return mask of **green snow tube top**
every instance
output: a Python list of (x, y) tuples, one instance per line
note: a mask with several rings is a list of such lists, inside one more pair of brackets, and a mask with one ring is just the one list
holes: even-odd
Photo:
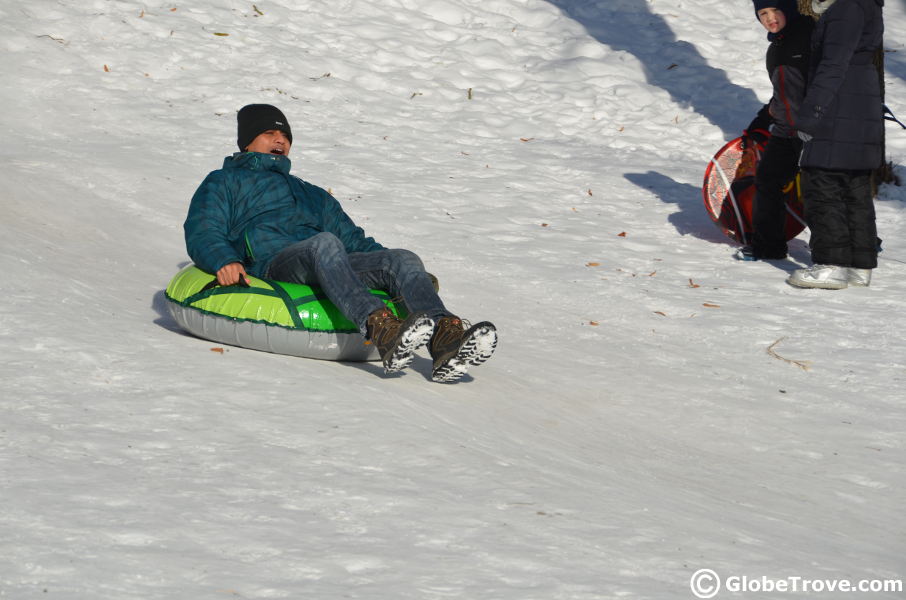
[[(344, 361), (364, 361), (379, 359), (375, 346), (365, 342), (357, 327), (330, 302), (319, 288), (247, 276), (249, 287), (235, 285), (226, 287), (216, 286), (216, 277), (190, 265), (181, 270), (171, 281), (165, 291), (171, 315), (183, 329), (198, 337), (225, 344), (258, 350), (309, 358)], [(380, 298), (396, 313), (404, 312), (404, 307), (392, 303), (387, 293), (372, 289), (371, 293)]]

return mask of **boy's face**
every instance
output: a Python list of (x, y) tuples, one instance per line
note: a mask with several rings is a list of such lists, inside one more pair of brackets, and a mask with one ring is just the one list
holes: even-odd
[(758, 17), (762, 25), (771, 33), (776, 33), (782, 30), (786, 25), (786, 18), (783, 12), (776, 8), (765, 8), (758, 11)]
[(246, 151), (251, 152), (267, 153), (279, 155), (288, 155), (291, 145), (285, 134), (279, 130), (268, 130), (256, 136), (250, 144), (246, 147)]

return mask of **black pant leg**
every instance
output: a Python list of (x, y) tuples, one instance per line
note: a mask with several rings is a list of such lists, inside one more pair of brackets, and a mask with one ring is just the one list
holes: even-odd
[(846, 198), (848, 194), (850, 176), (848, 172), (815, 168), (802, 168), (802, 183), (805, 208), (805, 219), (811, 231), (810, 245), (813, 263), (850, 267), (852, 262), (849, 218)]
[(846, 197), (848, 219), (850, 230), (851, 258), (851, 266), (856, 268), (871, 269), (877, 267), (877, 235), (874, 204), (871, 192), (871, 171), (856, 171), (851, 174)]
[(786, 195), (782, 190), (795, 176), (798, 171), (798, 160), (801, 149), (801, 141), (796, 138), (785, 138), (774, 136), (769, 141), (759, 163), (755, 179), (756, 193), (753, 210), (753, 249), (756, 256), (767, 258), (784, 258), (787, 254), (787, 242), (785, 230), (787, 212), (785, 206)]

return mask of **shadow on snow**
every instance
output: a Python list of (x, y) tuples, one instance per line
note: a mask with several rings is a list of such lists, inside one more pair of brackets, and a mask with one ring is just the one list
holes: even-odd
[[(652, 170), (645, 173), (627, 173), (623, 176), (629, 181), (639, 187), (648, 190), (666, 204), (675, 204), (680, 209), (669, 216), (668, 220), (681, 235), (691, 235), (702, 240), (717, 244), (724, 244), (736, 247), (740, 245), (721, 233), (717, 226), (711, 220), (704, 207), (701, 188), (688, 184), (678, 182), (666, 175)], [(808, 246), (804, 240), (794, 239), (788, 243), (790, 260), (767, 261), (782, 271), (789, 272), (810, 261)]]
[[(648, 83), (664, 89), (677, 104), (690, 107), (721, 129), (729, 139), (736, 137), (762, 105), (753, 91), (732, 83), (724, 71), (711, 66), (692, 44), (678, 39), (663, 17), (651, 12), (646, 3), (638, 0), (547, 0), (581, 25), (597, 40), (615, 50), (629, 52), (643, 64)], [(761, 52), (764, 48), (752, 50)]]
[(690, 235), (714, 243), (736, 244), (722, 234), (710, 218), (705, 210), (701, 188), (688, 184), (678, 182), (666, 175), (655, 171), (649, 171), (645, 173), (625, 173), (624, 177), (633, 184), (649, 191), (664, 203), (676, 205), (680, 210), (669, 216), (668, 220), (676, 229), (680, 235)]

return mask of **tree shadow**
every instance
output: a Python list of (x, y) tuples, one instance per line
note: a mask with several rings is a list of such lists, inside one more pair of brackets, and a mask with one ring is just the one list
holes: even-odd
[[(625, 173), (624, 177), (637, 186), (648, 190), (665, 203), (677, 205), (680, 210), (670, 215), (667, 219), (681, 235), (689, 235), (713, 243), (738, 247), (740, 244), (723, 235), (711, 219), (704, 206), (701, 188), (688, 184), (680, 183), (665, 175), (652, 171), (644, 173)], [(789, 259), (765, 261), (783, 271), (790, 272), (810, 262), (810, 253), (806, 242), (798, 238), (788, 241)]]
[(615, 50), (630, 52), (641, 62), (648, 82), (667, 91), (675, 102), (685, 107), (690, 107), (718, 127), (730, 138), (736, 137), (762, 105), (753, 91), (730, 82), (725, 71), (712, 67), (692, 44), (678, 39), (663, 17), (651, 12), (646, 3), (638, 0), (608, 0), (604, 2), (590, 2), (586, 0), (547, 0), (585, 28), (595, 39)]
[(906, 59), (900, 57), (899, 55), (891, 53), (885, 56), (884, 66), (886, 75), (896, 77), (903, 80), (906, 80)]
[(669, 215), (668, 220), (681, 235), (691, 235), (709, 242), (733, 245), (738, 245), (721, 233), (708, 215), (704, 205), (701, 188), (688, 184), (678, 182), (666, 175), (652, 170), (645, 173), (625, 173), (624, 177), (629, 181), (639, 187), (649, 191), (665, 203), (678, 205), (679, 211)]

